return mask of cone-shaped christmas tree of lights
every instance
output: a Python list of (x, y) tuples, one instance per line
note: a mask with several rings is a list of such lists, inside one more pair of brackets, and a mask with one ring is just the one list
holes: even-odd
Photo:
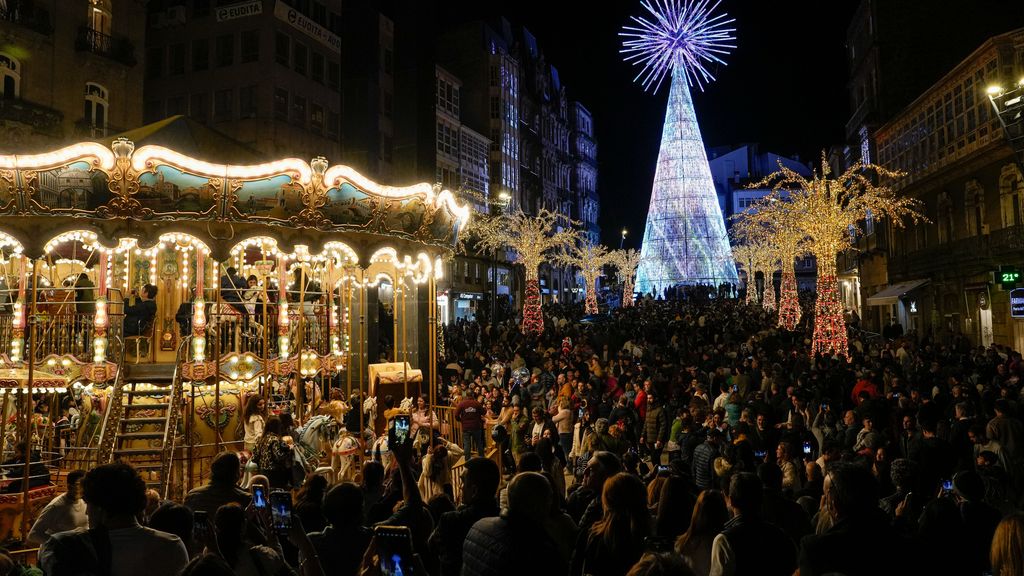
[(733, 39), (724, 14), (712, 15), (717, 5), (705, 0), (653, 0), (642, 3), (653, 19), (633, 17), (636, 25), (623, 28), (625, 60), (643, 67), (637, 78), (646, 87), (656, 89), (670, 72), (671, 86), (637, 277), (637, 290), (642, 293), (657, 292), (678, 284), (704, 284), (737, 283), (737, 274), (688, 85), (694, 83), (700, 86), (713, 79), (703, 62), (724, 63), (717, 55), (727, 53)]

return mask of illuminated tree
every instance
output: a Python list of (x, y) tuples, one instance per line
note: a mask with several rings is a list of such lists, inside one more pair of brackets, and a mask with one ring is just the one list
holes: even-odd
[(764, 280), (763, 290), (761, 299), (764, 310), (772, 312), (776, 310), (776, 298), (773, 280), (774, 273), (779, 267), (779, 259), (777, 253), (772, 245), (766, 243), (756, 245), (756, 253), (754, 265), (755, 269), (762, 273)]
[(596, 280), (602, 275), (604, 266), (613, 262), (614, 253), (609, 251), (605, 246), (591, 243), (588, 239), (581, 236), (580, 241), (567, 247), (556, 256), (556, 260), (566, 266), (578, 268), (583, 276), (585, 284), (585, 314), (598, 314), (598, 309), (596, 293)]
[(640, 262), (641, 252), (634, 249), (626, 249), (624, 250), (616, 250), (613, 254), (612, 264), (616, 267), (616, 275), (623, 286), (622, 307), (631, 307), (634, 303), (634, 280), (636, 272)]
[(798, 297), (795, 269), (795, 260), (807, 254), (804, 231), (797, 225), (802, 216), (785, 200), (773, 195), (754, 204), (746, 211), (733, 217), (736, 221), (733, 226), (733, 231), (739, 238), (750, 238), (769, 243), (776, 253), (782, 272), (778, 308), (779, 314), (778, 325), (787, 330), (795, 330), (801, 318), (802, 313)]
[(745, 303), (748, 305), (756, 305), (758, 301), (758, 297), (756, 283), (756, 271), (755, 264), (757, 248), (752, 244), (737, 244), (732, 247), (732, 252), (739, 268), (746, 272), (746, 294)]
[[(861, 223), (868, 218), (889, 219), (895, 226), (902, 227), (904, 218), (910, 218), (914, 223), (926, 220), (919, 210), (920, 203), (914, 199), (898, 196), (887, 186), (876, 184), (871, 178), (892, 180), (904, 175), (876, 165), (857, 163), (838, 176), (833, 176), (830, 166), (823, 155), (821, 170), (809, 179), (780, 164), (780, 170), (753, 186), (773, 185), (773, 198), (780, 203), (785, 202), (794, 214), (793, 223), (804, 235), (810, 252), (816, 257), (818, 269), (812, 354), (834, 354), (849, 358), (847, 333), (836, 273), (836, 257), (862, 232)], [(784, 192), (788, 193), (788, 200), (783, 200)]]
[(538, 273), (540, 265), (561, 251), (577, 243), (578, 233), (567, 225), (567, 219), (560, 214), (543, 209), (535, 216), (527, 215), (520, 210), (510, 214), (502, 214), (473, 221), (472, 230), (482, 248), (500, 250), (509, 249), (515, 253), (514, 263), (523, 265), (525, 270), (526, 286), (522, 329), (524, 333), (539, 335), (543, 330), (543, 317), (541, 309)]

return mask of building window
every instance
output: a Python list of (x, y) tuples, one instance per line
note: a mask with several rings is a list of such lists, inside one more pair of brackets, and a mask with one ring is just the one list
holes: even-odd
[(89, 0), (89, 4), (87, 20), (92, 31), (110, 36), (111, 28), (112, 13), (109, 0)]
[(301, 126), (305, 126), (306, 120), (306, 99), (303, 97), (295, 96), (292, 101), (292, 123)]
[(157, 121), (163, 118), (162, 105), (162, 101), (158, 100), (152, 100), (144, 102), (144, 122), (149, 123)]
[(209, 39), (197, 39), (192, 42), (192, 71), (206, 71), (209, 67)]
[(308, 62), (308, 52), (307, 47), (303, 44), (296, 42), (294, 46), (293, 63), (293, 68), (295, 72), (302, 75), (306, 75)]
[(322, 134), (324, 126), (324, 112), (323, 107), (317, 104), (310, 104), (310, 129), (317, 134)]
[(193, 17), (200, 17), (207, 16), (210, 11), (210, 0), (193, 0)]
[(185, 73), (185, 58), (186, 52), (184, 43), (177, 43), (169, 46), (168, 51), (168, 75), (181, 75)]
[(284, 66), (289, 66), (290, 60), (290, 38), (285, 34), (278, 32), (275, 36), (275, 62)]
[(274, 116), (276, 120), (287, 121), (288, 117), (289, 94), (287, 90), (283, 88), (277, 87), (274, 93)]
[(85, 123), (93, 129), (93, 134), (105, 135), (105, 129), (107, 125), (108, 110), (109, 104), (107, 89), (97, 83), (86, 83), (85, 89), (84, 110), (84, 117)]
[(393, 53), (391, 49), (387, 47), (383, 48), (382, 60), (383, 70), (385, 74), (390, 75), (393, 73)]
[(257, 115), (257, 106), (256, 101), (257, 85), (243, 87), (239, 89), (239, 114), (240, 118), (255, 118)]
[(177, 96), (175, 97), (168, 98), (167, 102), (166, 111), (167, 117), (178, 115), (182, 115), (186, 113), (185, 96)]
[(259, 30), (250, 30), (241, 33), (241, 63), (247, 63), (259, 61), (259, 51), (260, 47), (259, 42)]
[(984, 235), (988, 233), (988, 229), (985, 223), (985, 206), (984, 191), (980, 184), (977, 180), (969, 180), (965, 187), (965, 213), (968, 232), (970, 236)]
[(328, 137), (336, 137), (338, 133), (340, 122), (340, 116), (339, 112), (329, 111), (327, 113), (326, 132)]
[(189, 116), (193, 119), (202, 123), (206, 123), (208, 119), (208, 109), (207, 94), (203, 93), (198, 93), (190, 95)]
[(438, 77), (436, 86), (437, 98), (437, 106), (455, 117), (459, 117), (459, 88), (443, 78)]
[(454, 156), (458, 156), (457, 131), (445, 122), (437, 121), (437, 151), (443, 153)]
[(383, 115), (387, 118), (391, 118), (393, 111), (393, 96), (388, 92), (383, 92)]
[(340, 67), (339, 63), (329, 61), (327, 69), (327, 82), (328, 86), (336, 90), (340, 87), (339, 83), (340, 77)]
[(499, 96), (491, 96), (490, 101), (490, 119), (499, 119), (501, 111), (501, 104)]
[(217, 38), (216, 47), (216, 61), (218, 67), (227, 67), (233, 65), (234, 55), (233, 57), (234, 40), (233, 35), (222, 35)]
[(324, 83), (324, 69), (325, 61), (323, 55), (315, 51), (311, 52), (311, 78), (318, 83)]
[(314, 1), (312, 5), (312, 19), (320, 25), (324, 27), (328, 26), (327, 17), (327, 13), (326, 6), (320, 3)]
[(220, 121), (231, 120), (233, 111), (233, 90), (227, 89), (217, 91), (214, 96), (214, 121)]
[(163, 73), (163, 59), (164, 53), (162, 47), (158, 47), (154, 48), (149, 48), (146, 52), (146, 59), (145, 63), (146, 69), (146, 79), (159, 78)]
[(21, 77), (20, 70), (20, 62), (16, 59), (4, 53), (0, 53), (0, 76), (2, 76), (2, 87), (1, 85), (3, 99), (15, 99), (20, 97), (20, 81)]
[(1024, 184), (1020, 173), (1014, 164), (1008, 164), (1003, 167), (1000, 176), (1000, 193), (1003, 216), (1003, 227), (1018, 226), (1022, 225), (1022, 201), (1021, 196), (1024, 191)]

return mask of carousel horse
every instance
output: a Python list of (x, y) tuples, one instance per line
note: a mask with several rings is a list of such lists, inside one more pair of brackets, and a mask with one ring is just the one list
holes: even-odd
[(377, 411), (377, 399), (373, 396), (368, 396), (363, 403), (363, 409), (364, 413), (368, 413), (369, 417), (367, 421), (369, 423), (368, 427), (372, 428), (373, 427), (372, 423), (376, 421)]
[(296, 454), (301, 460), (302, 465), (306, 470), (316, 468), (322, 456), (327, 451), (322, 447), (331, 445), (334, 438), (337, 434), (338, 422), (330, 415), (321, 414), (314, 416), (304, 425), (296, 429)]

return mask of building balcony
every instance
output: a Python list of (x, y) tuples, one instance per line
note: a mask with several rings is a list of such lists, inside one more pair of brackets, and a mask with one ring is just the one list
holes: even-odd
[(7, 23), (15, 24), (47, 36), (51, 35), (53, 30), (51, 25), (49, 12), (43, 8), (34, 6), (27, 2), (20, 6), (16, 5), (4, 8), (0, 6), (0, 21)]
[(898, 277), (921, 277), (942, 271), (956, 270), (960, 275), (969, 275), (995, 269), (1000, 265), (1012, 260), (1017, 262), (1024, 254), (1024, 224), (996, 230), (987, 235), (978, 235), (964, 238), (914, 251), (901, 256), (890, 256), (890, 270), (896, 272)]
[(35, 132), (46, 135), (56, 137), (61, 137), (61, 124), (63, 117), (61, 112), (20, 99), (0, 99), (0, 120), (24, 124), (32, 127)]
[(76, 51), (91, 52), (129, 66), (133, 66), (137, 63), (134, 46), (127, 38), (119, 36), (112, 36), (95, 30), (88, 26), (83, 26), (79, 28), (76, 40)]

